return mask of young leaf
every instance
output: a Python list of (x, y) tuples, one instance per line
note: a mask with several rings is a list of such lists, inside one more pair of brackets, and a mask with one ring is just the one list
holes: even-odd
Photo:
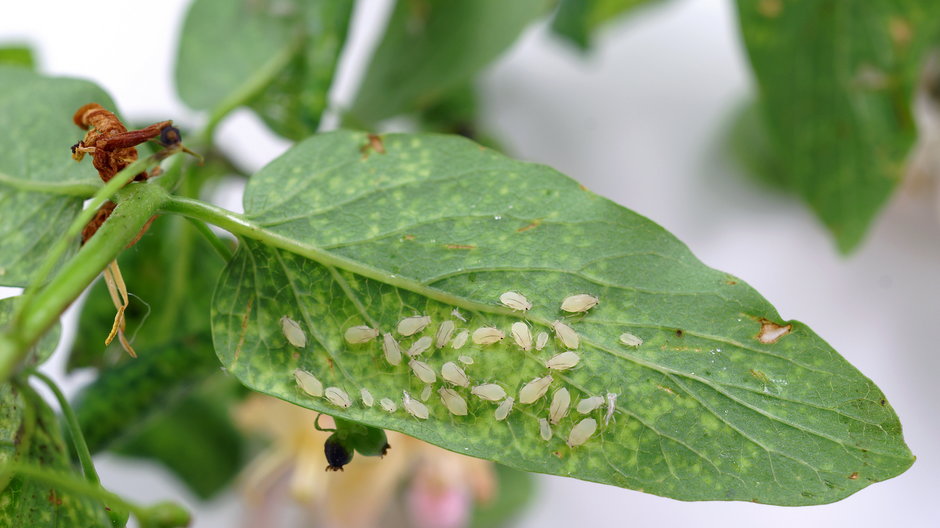
[(557, 11), (552, 21), (551, 29), (558, 35), (566, 39), (582, 51), (589, 51), (594, 35), (603, 25), (635, 9), (655, 2), (651, 0), (561, 0)]
[(834, 236), (841, 252), (849, 252), (860, 243), (872, 220), (903, 175), (905, 160), (916, 136), (910, 109), (913, 92), (927, 47), (935, 42), (940, 16), (940, 3), (933, 2), (873, 0), (862, 2), (844, 2), (839, 0), (737, 1), (741, 29), (759, 89), (761, 105), (778, 158), (785, 166), (781, 184), (804, 198)]
[[(55, 242), (81, 208), (82, 196), (75, 193), (76, 188), (87, 186), (86, 191), (100, 181), (91, 166), (78, 164), (71, 158), (69, 147), (81, 139), (83, 132), (72, 124), (72, 115), (82, 105), (94, 101), (113, 109), (114, 103), (101, 89), (89, 82), (73, 79), (44, 77), (25, 68), (0, 66), (0, 161), (0, 208), (4, 212), (0, 226), (0, 286), (24, 286), (29, 283), (31, 273), (38, 268), (51, 244)], [(77, 238), (71, 250), (77, 249)]]
[[(342, 131), (303, 141), (252, 177), (245, 194), (245, 239), (218, 284), (213, 301), (212, 327), (217, 354), (228, 371), (248, 387), (312, 409), (381, 428), (397, 430), (448, 449), (529, 471), (569, 476), (687, 500), (743, 500), (790, 505), (828, 503), (904, 471), (914, 461), (901, 436), (899, 421), (878, 388), (800, 322), (784, 322), (768, 302), (740, 280), (702, 265), (683, 244), (653, 222), (592, 193), (550, 168), (511, 160), (461, 138), (426, 135), (371, 136)], [(403, 399), (416, 399), (424, 387), (404, 360), (394, 366), (386, 361), (380, 339), (350, 346), (343, 338), (346, 328), (363, 324), (395, 335), (403, 350), (450, 318), (459, 330), (493, 326), (508, 335), (512, 323), (524, 319), (534, 332), (553, 332), (552, 322), (561, 319), (579, 335), (577, 369), (552, 372), (547, 396), (525, 405), (519, 388), (548, 374), (544, 360), (564, 350), (556, 338), (541, 351), (524, 351), (510, 338), (486, 346), (469, 343), (458, 351), (446, 346), (425, 351), (419, 359), (438, 372), (444, 363), (470, 354), (473, 364), (461, 363), (472, 384), (497, 383), (517, 402), (505, 421), (493, 418), (497, 404), (472, 395), (469, 388), (452, 387), (467, 403), (467, 415), (452, 415), (435, 395), (425, 402), (430, 416), (424, 421), (402, 411)], [(387, 397), (399, 403), (396, 413), (365, 406), (356, 398), (347, 409), (301, 391), (293, 379), (295, 368), (312, 373), (325, 385), (356, 395), (364, 387), (378, 400)], [(572, 400), (611, 393), (614, 407), (596, 409), (588, 418), (572, 410), (555, 426), (548, 441), (540, 439), (539, 418), (547, 417), (552, 392), (565, 386)], [(601, 301), (587, 312), (571, 317), (559, 309), (564, 297), (584, 292)], [(398, 320), (415, 315), (429, 315), (432, 323), (415, 335), (403, 337), (396, 332)], [(568, 447), (569, 433), (582, 418), (596, 421), (597, 431), (577, 447)], [(288, 343), (280, 326), (283, 316), (296, 321), (308, 337), (302, 349)], [(501, 293), (520, 292), (534, 306), (525, 313), (498, 304)], [(624, 331), (643, 339), (637, 348), (619, 342)]]
[(446, 94), (466, 83), (510, 46), (528, 24), (546, 12), (548, 2), (544, 0), (518, 0), (511, 2), (496, 0), (430, 0), (417, 2), (397, 1), (384, 35), (372, 58), (350, 112), (353, 120), (366, 124), (372, 124), (387, 118), (425, 108)]

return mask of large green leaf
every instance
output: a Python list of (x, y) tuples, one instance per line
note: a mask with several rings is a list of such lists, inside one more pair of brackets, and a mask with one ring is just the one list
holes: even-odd
[(833, 234), (841, 251), (849, 252), (859, 244), (871, 222), (903, 175), (905, 160), (916, 134), (910, 111), (911, 100), (926, 47), (934, 42), (940, 17), (940, 3), (911, 0), (872, 0), (866, 1), (816, 0), (762, 1), (738, 0), (738, 11), (745, 45), (755, 74), (769, 132), (778, 152), (776, 158), (785, 164), (781, 184), (803, 197)]
[[(683, 244), (653, 222), (592, 193), (551, 168), (511, 160), (461, 138), (427, 135), (390, 135), (380, 139), (342, 130), (303, 141), (251, 178), (243, 201), (253, 240), (244, 240), (219, 282), (213, 302), (212, 324), (215, 347), (224, 367), (249, 387), (315, 410), (407, 434), (460, 453), (489, 459), (523, 470), (575, 477), (687, 500), (742, 500), (791, 505), (828, 503), (904, 471), (914, 460), (902, 439), (899, 421), (879, 389), (800, 322), (785, 322), (767, 301), (740, 280), (702, 265)], [(417, 398), (423, 387), (404, 361), (395, 367), (385, 361), (379, 341), (347, 345), (343, 332), (354, 325), (371, 325), (399, 337), (405, 350), (421, 335), (433, 336), (445, 319), (471, 330), (491, 324), (508, 334), (501, 344), (426, 351), (423, 359), (439, 373), (443, 363), (468, 354), (475, 362), (463, 366), (473, 383), (499, 383), (518, 402), (505, 422), (494, 421), (495, 405), (455, 388), (468, 401), (468, 416), (451, 416), (435, 394), (427, 403), (431, 418), (421, 421), (402, 411), (403, 390)], [(534, 332), (547, 331), (555, 319), (563, 319), (581, 335), (579, 367), (554, 374), (549, 395), (530, 405), (518, 404), (520, 386), (547, 372), (544, 361), (565, 349), (554, 338), (543, 352), (522, 352), (508, 337), (511, 323), (526, 319)], [(588, 443), (571, 449), (564, 442), (581, 415), (573, 411), (557, 426), (549, 442), (540, 439), (538, 418), (547, 416), (551, 393), (565, 386), (575, 402), (586, 396), (618, 394), (615, 413), (606, 425), (604, 407), (589, 413), (600, 425)], [(300, 367), (316, 375), (324, 385), (344, 389), (354, 402), (347, 410), (300, 391), (291, 374)], [(582, 316), (568, 317), (558, 309), (563, 298), (576, 293), (597, 294), (601, 303)], [(434, 322), (419, 335), (402, 339), (394, 330), (400, 318), (426, 313)], [(496, 302), (505, 291), (522, 292), (534, 305), (528, 313), (513, 312)], [(295, 319), (308, 337), (303, 350), (290, 345), (281, 329), (281, 317)], [(636, 349), (618, 341), (625, 331), (645, 341)], [(361, 388), (370, 390), (377, 404), (366, 408), (357, 397)], [(379, 398), (396, 400), (399, 409), (390, 415), (378, 406)]]
[[(320, 117), (328, 102), (327, 97), (335, 69), (345, 38), (353, 2), (307, 2), (298, 0), (264, 1), (195, 0), (191, 6), (183, 28), (176, 71), (177, 86), (181, 97), (189, 106), (198, 109), (212, 109), (253, 83), (258, 74), (273, 65), (277, 66), (269, 85), (249, 99), (250, 105), (276, 133), (297, 140), (317, 131)], [(285, 51), (289, 58), (283, 61)]]
[(654, 0), (561, 0), (557, 11), (552, 21), (551, 29), (557, 34), (565, 38), (583, 51), (589, 50), (595, 32), (605, 24), (610, 22), (634, 9), (654, 2)]
[[(44, 77), (25, 68), (0, 66), (0, 150), (0, 210), (4, 211), (0, 227), (0, 286), (24, 286), (29, 283), (31, 274), (43, 259), (47, 250), (58, 238), (81, 208), (82, 198), (73, 196), (21, 190), (11, 184), (10, 180), (17, 180), (31, 184), (61, 183), (92, 183), (100, 181), (90, 164), (79, 164), (72, 160), (69, 147), (81, 139), (83, 132), (72, 123), (72, 116), (79, 107), (90, 102), (96, 102), (113, 109), (114, 105), (106, 93), (90, 82), (73, 79)], [(78, 240), (74, 240), (72, 250), (77, 249)]]
[(470, 81), (473, 77), (508, 48), (527, 25), (545, 12), (548, 3), (544, 0), (518, 0), (511, 2), (499, 0), (402, 0), (397, 2), (384, 34), (371, 60), (350, 112), (350, 119), (363, 124), (373, 124), (386, 118), (423, 109), (431, 105), (451, 91)]

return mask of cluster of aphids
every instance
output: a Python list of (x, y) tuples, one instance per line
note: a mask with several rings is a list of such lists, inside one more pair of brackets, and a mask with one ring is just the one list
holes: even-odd
[[(421, 396), (415, 399), (405, 390), (401, 400), (402, 407), (414, 417), (423, 420), (429, 418), (429, 408), (421, 401), (427, 401), (438, 375), (434, 368), (417, 358), (432, 347), (441, 349), (448, 345), (455, 350), (460, 350), (470, 341), (483, 347), (501, 342), (507, 336), (501, 329), (485, 325), (471, 332), (466, 329), (458, 330), (454, 321), (449, 319), (440, 324), (434, 336), (419, 337), (405, 350), (392, 334), (367, 326), (352, 326), (345, 331), (345, 340), (351, 344), (367, 343), (381, 337), (385, 361), (394, 366), (401, 364), (403, 353), (410, 358), (408, 364), (412, 372), (425, 386)], [(437, 390), (442, 403), (451, 414), (463, 416), (468, 414), (467, 401), (454, 388), (470, 388), (470, 394), (486, 401), (499, 402), (494, 413), (496, 421), (507, 419), (517, 400), (497, 383), (472, 384), (464, 368), (450, 360), (441, 366), (440, 375), (451, 387), (443, 386)], [(579, 362), (580, 337), (572, 327), (557, 319), (551, 325), (557, 339), (567, 350), (553, 356), (543, 363), (549, 372), (564, 371), (575, 367)], [(303, 391), (314, 397), (324, 397), (332, 404), (344, 409), (352, 406), (353, 402), (347, 392), (337, 387), (326, 387), (311, 373), (298, 368), (294, 373), (295, 381)], [(552, 426), (558, 425), (569, 412), (571, 397), (566, 387), (554, 391), (547, 418), (539, 418), (540, 436), (547, 442), (553, 437)], [(549, 341), (549, 334), (543, 330), (534, 336), (526, 322), (518, 321), (511, 324), (509, 335), (517, 347), (524, 351), (541, 351)], [(551, 373), (525, 383), (518, 391), (518, 404), (533, 404), (546, 395), (554, 379)], [(617, 394), (608, 393), (604, 396), (592, 396), (581, 399), (574, 408), (582, 415), (589, 414), (606, 404), (604, 424), (608, 424), (615, 411)], [(595, 418), (584, 418), (571, 428), (566, 442), (571, 448), (584, 444), (598, 430)], [(599, 303), (598, 297), (586, 294), (578, 294), (564, 298), (560, 309), (569, 313), (585, 313)], [(414, 336), (427, 328), (432, 322), (429, 315), (416, 315), (399, 320), (396, 331), (402, 337)], [(284, 315), (280, 320), (283, 333), (290, 344), (299, 348), (306, 347), (306, 335), (296, 321)], [(533, 307), (525, 296), (517, 292), (506, 292), (499, 297), (500, 303), (513, 310), (525, 312)], [(636, 348), (643, 343), (642, 339), (630, 333), (624, 333), (619, 337), (622, 344)], [(390, 398), (382, 398), (378, 403), (385, 412), (395, 413), (399, 405)], [(363, 405), (371, 408), (375, 402), (369, 390), (363, 387), (359, 392)], [(457, 360), (464, 365), (473, 365), (473, 357), (460, 355)], [(454, 309), (451, 315), (466, 322), (459, 310)]]

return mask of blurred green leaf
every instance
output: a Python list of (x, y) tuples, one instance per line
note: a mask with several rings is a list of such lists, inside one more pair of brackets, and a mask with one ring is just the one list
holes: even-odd
[(781, 160), (777, 158), (777, 153), (768, 135), (762, 110), (755, 101), (748, 101), (737, 109), (732, 117), (727, 139), (728, 154), (743, 168), (747, 175), (753, 177), (756, 181), (779, 189), (779, 183), (784, 177), (783, 173), (785, 169)]
[(371, 60), (348, 117), (354, 122), (370, 127), (383, 119), (424, 109), (465, 84), (513, 44), (524, 29), (540, 16), (546, 13), (549, 2), (545, 0), (517, 0), (510, 2), (499, 0), (398, 0), (383, 36)]
[(532, 474), (507, 467), (500, 464), (494, 464), (497, 481), (496, 492), (490, 503), (478, 504), (474, 509), (469, 528), (496, 528), (508, 525), (522, 514), (532, 501), (535, 490), (535, 479)]
[(757, 80), (761, 109), (782, 170), (780, 184), (803, 197), (833, 234), (840, 250), (846, 254), (859, 245), (873, 219), (904, 174), (906, 158), (915, 138), (915, 127), (911, 115), (911, 102), (925, 50), (936, 41), (940, 19), (940, 3), (911, 0), (872, 0), (861, 2), (835, 0), (737, 0), (738, 12), (745, 45)]
[(551, 29), (558, 35), (563, 37), (583, 51), (590, 49), (594, 35), (603, 25), (612, 21), (639, 7), (657, 3), (662, 0), (561, 0), (557, 11), (552, 21)]
[(23, 45), (11, 45), (7, 46), (0, 46), (0, 65), (9, 66), (18, 66), (27, 68), (31, 70), (35, 69), (35, 61), (32, 50), (29, 46)]
[[(57, 322), (52, 328), (43, 335), (31, 351), (28, 359), (23, 365), (23, 367), (37, 366), (45, 362), (53, 353), (58, 345), (61, 334), (61, 325)], [(12, 317), (18, 301), (21, 297), (9, 297), (0, 300), (0, 328), (2, 328)]]

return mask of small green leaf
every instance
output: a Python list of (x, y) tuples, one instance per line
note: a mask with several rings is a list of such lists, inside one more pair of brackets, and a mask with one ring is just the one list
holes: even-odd
[(557, 11), (552, 21), (551, 29), (558, 35), (564, 37), (582, 51), (590, 49), (594, 34), (605, 24), (637, 8), (654, 3), (659, 0), (561, 0)]
[[(70, 147), (81, 139), (84, 133), (72, 123), (72, 116), (79, 107), (90, 102), (97, 102), (110, 108), (115, 108), (107, 94), (90, 82), (73, 79), (44, 77), (23, 68), (0, 66), (0, 151), (0, 210), (4, 211), (0, 227), (0, 286), (23, 286), (29, 284), (31, 273), (38, 268), (47, 250), (58, 238), (81, 208), (83, 198), (49, 192), (25, 191), (17, 183), (38, 184), (68, 184), (101, 182), (90, 163), (78, 164), (71, 158)], [(76, 249), (79, 241), (75, 239), (72, 250)]]
[(935, 42), (940, 16), (940, 3), (911, 0), (873, 0), (862, 2), (846, 2), (838, 0), (776, 0), (762, 1), (738, 0), (737, 5), (743, 37), (758, 84), (761, 107), (779, 160), (785, 165), (780, 184), (801, 196), (831, 231), (842, 253), (851, 251), (860, 243), (873, 219), (903, 175), (906, 158), (915, 138), (915, 127), (911, 115), (911, 101), (926, 48)]
[[(548, 167), (513, 161), (461, 138), (427, 135), (391, 135), (380, 138), (342, 131), (303, 141), (250, 179), (243, 204), (256, 239), (244, 241), (223, 274), (213, 300), (212, 328), (216, 351), (226, 369), (248, 387), (321, 412), (410, 435), (460, 453), (493, 460), (518, 469), (579, 478), (686, 500), (742, 500), (789, 505), (827, 503), (902, 472), (914, 461), (901, 436), (899, 421), (878, 388), (803, 324), (784, 321), (767, 301), (739, 279), (704, 266), (684, 245), (656, 224), (591, 192)], [(486, 325), (501, 329), (507, 337), (492, 346), (432, 347), (420, 357), (437, 373), (425, 421), (403, 411), (404, 392), (417, 399), (425, 387), (406, 364), (390, 365), (384, 358), (380, 339), (349, 345), (345, 330), (363, 324), (394, 335), (405, 351), (421, 337), (434, 337), (446, 319), (471, 332)], [(563, 320), (580, 335), (579, 364), (571, 370), (553, 371), (548, 396), (524, 405), (519, 390), (533, 379), (549, 374), (545, 361), (566, 349), (554, 336), (544, 350), (523, 352), (509, 336), (511, 323), (526, 321), (533, 333), (551, 332), (554, 320)], [(504, 422), (493, 418), (497, 403), (482, 400), (460, 385), (452, 388), (467, 402), (467, 415), (450, 414), (438, 396), (443, 364), (467, 355), (473, 364), (460, 363), (473, 384), (497, 383), (517, 402)], [(609, 422), (605, 406), (583, 415), (573, 410), (555, 426), (548, 442), (540, 437), (539, 418), (548, 417), (550, 396), (563, 386), (570, 392), (573, 408), (581, 398), (618, 394)], [(348, 409), (334, 390), (330, 400), (305, 394), (294, 381), (294, 369), (303, 369), (350, 396)], [(562, 299), (581, 292), (596, 295), (601, 302), (582, 315), (561, 312)], [(565, 444), (575, 424), (587, 416), (598, 422), (597, 432), (580, 447)], [(432, 323), (416, 335), (404, 338), (395, 331), (399, 320), (416, 314), (430, 316)], [(514, 312), (497, 302), (506, 291), (523, 293), (534, 306), (527, 312)], [(307, 337), (303, 348), (290, 344), (281, 329), (284, 316), (296, 320)], [(643, 339), (638, 348), (621, 343), (623, 332)], [(364, 387), (376, 403), (367, 408), (359, 397)], [(379, 403), (385, 397), (398, 404), (390, 414)]]
[(21, 45), (15, 45), (13, 46), (6, 46), (0, 47), (0, 65), (25, 67), (31, 70), (35, 68), (35, 61), (32, 50), (29, 46)]
[(424, 109), (469, 81), (509, 47), (527, 25), (546, 12), (548, 2), (544, 0), (518, 0), (510, 2), (499, 0), (426, 0), (418, 2), (401, 0), (397, 2), (384, 34), (372, 58), (350, 112), (353, 120), (366, 125), (371, 125), (389, 117)]

